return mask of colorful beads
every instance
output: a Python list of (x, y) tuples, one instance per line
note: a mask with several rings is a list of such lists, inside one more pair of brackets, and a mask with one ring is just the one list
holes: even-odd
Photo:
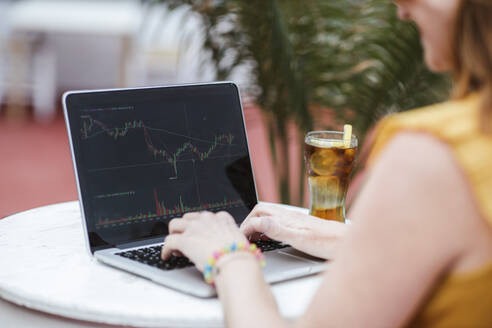
[(207, 263), (204, 268), (204, 272), (203, 273), (205, 282), (214, 286), (215, 286), (213, 275), (214, 275), (214, 269), (216, 264), (221, 257), (226, 254), (238, 251), (244, 251), (252, 253), (258, 259), (261, 266), (265, 266), (265, 261), (261, 249), (257, 248), (256, 244), (247, 242), (232, 243), (231, 245), (227, 246), (220, 250), (214, 251), (211, 257), (207, 259)]

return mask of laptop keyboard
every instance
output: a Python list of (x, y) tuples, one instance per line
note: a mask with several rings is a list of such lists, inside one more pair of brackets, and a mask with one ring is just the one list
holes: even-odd
[[(162, 245), (154, 246), (143, 248), (122, 252), (116, 253), (115, 254), (126, 258), (164, 270), (179, 269), (195, 265), (187, 258), (188, 257), (171, 255), (170, 258), (164, 261), (160, 257)], [(264, 252), (272, 251), (278, 249), (288, 247), (290, 246), (273, 240), (259, 240), (254, 243)]]
[(160, 257), (162, 245), (158, 245), (160, 246), (155, 246), (117, 253), (115, 254), (144, 264), (145, 264), (164, 270), (170, 270), (183, 268), (195, 265), (186, 257), (182, 256), (177, 256), (171, 255), (165, 262)]
[(289, 247), (291, 245), (284, 244), (280, 242), (272, 240), (258, 240), (253, 242), (257, 245), (258, 249), (259, 248), (263, 251), (261, 252), (266, 252), (278, 249)]

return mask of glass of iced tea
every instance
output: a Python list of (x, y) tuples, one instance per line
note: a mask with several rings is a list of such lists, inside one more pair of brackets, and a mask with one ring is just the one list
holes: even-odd
[(350, 176), (353, 168), (355, 156), (358, 144), (357, 138), (352, 135), (350, 126), (350, 131), (348, 136), (346, 127), (345, 132), (327, 131), (317, 131), (309, 132), (305, 138), (305, 149), (304, 153), (308, 178), (310, 195), (310, 215), (324, 219), (345, 222), (345, 202)]

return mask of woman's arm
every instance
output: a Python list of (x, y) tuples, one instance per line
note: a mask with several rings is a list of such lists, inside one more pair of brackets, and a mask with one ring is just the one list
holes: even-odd
[(261, 327), (267, 327), (271, 328), (282, 327), (286, 327), (287, 323), (280, 315), (274, 298), (268, 285), (264, 280), (262, 270), (255, 257), (250, 254), (231, 254), (229, 258), (224, 258), (223, 263), (218, 263), (221, 272), (216, 278), (216, 288), (224, 310), (226, 323), (226, 327), (242, 328)]
[[(446, 146), (426, 135), (405, 134), (395, 138), (380, 157), (351, 213), (351, 217), (366, 217), (353, 224), (340, 246), (335, 259), (328, 268), (321, 286), (304, 316), (294, 324), (300, 327), (396, 327), (404, 325), (412, 316), (437, 279), (456, 265), (466, 251), (467, 238), (462, 233), (469, 225), (470, 220), (479, 219), (466, 184)], [(231, 327), (249, 327), (257, 325), (268, 327), (279, 327), (288, 325), (279, 315), (270, 292), (261, 275), (259, 267), (252, 258), (233, 258), (224, 263), (217, 280), (217, 288), (224, 307), (227, 321)]]

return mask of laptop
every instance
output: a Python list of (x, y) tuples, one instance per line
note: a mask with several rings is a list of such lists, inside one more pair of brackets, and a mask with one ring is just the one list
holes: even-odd
[[(130, 272), (171, 288), (200, 297), (211, 297), (216, 295), (215, 289), (204, 282), (202, 275), (186, 257), (173, 256), (165, 262), (160, 259), (160, 252), (171, 219), (196, 211), (228, 211), (239, 225), (258, 202), (238, 86), (230, 82), (213, 83), (140, 88), (66, 92), (63, 97), (64, 112), (71, 150), (87, 249), (96, 259), (108, 265)], [(302, 253), (284, 244), (273, 241), (259, 241), (257, 245), (264, 250), (266, 262), (264, 273), (266, 281), (271, 283), (322, 272), (324, 261)]]

